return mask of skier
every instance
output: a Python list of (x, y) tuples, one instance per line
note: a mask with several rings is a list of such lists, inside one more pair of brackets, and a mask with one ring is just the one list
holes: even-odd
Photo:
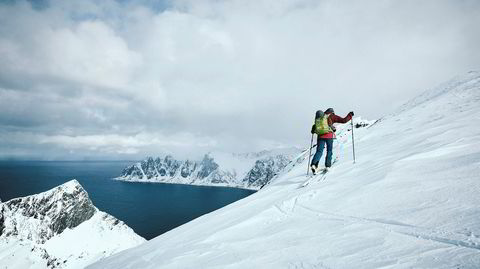
[(324, 112), (320, 110), (316, 112), (315, 123), (312, 127), (311, 132), (313, 134), (317, 134), (317, 149), (315, 154), (312, 160), (311, 167), (313, 174), (317, 174), (316, 173), (318, 169), (318, 164), (322, 156), (325, 145), (326, 144), (327, 148), (327, 152), (325, 160), (325, 170), (328, 170), (332, 163), (333, 147), (333, 141), (336, 137), (335, 134), (336, 128), (332, 125), (335, 123), (340, 123), (344, 124), (351, 120), (355, 112), (349, 112), (347, 116), (343, 118), (334, 114), (333, 108), (329, 108)]

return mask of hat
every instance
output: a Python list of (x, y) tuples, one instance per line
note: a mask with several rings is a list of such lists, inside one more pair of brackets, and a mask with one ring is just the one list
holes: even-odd
[(324, 112), (320, 110), (319, 109), (316, 113), (315, 119), (316, 118), (317, 119), (323, 117), (324, 116)]
[(325, 114), (334, 113), (334, 109), (332, 108), (329, 108), (324, 112)]

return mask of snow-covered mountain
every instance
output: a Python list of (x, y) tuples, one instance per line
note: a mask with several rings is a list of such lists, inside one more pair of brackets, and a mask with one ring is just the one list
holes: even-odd
[[(88, 267), (92, 269), (127, 268), (480, 268), (480, 126), (477, 122), (480, 117), (480, 72), (472, 72), (454, 79), (416, 98), (392, 114), (366, 128), (355, 129), (356, 164), (349, 153), (339, 160), (321, 182), (318, 177), (306, 187), (298, 188), (306, 179), (306, 154), (295, 160), (266, 187), (254, 194), (157, 237), (137, 247), (116, 254)], [(344, 149), (351, 152), (351, 140), (343, 144)]]
[(110, 215), (100, 211), (93, 205), (86, 192), (76, 180), (72, 180), (49, 191), (21, 198), (16, 198), (0, 204), (0, 268), (82, 268), (91, 263), (120, 251), (143, 243), (145, 240), (122, 222)]
[(169, 155), (162, 158), (159, 157), (155, 158), (150, 157), (141, 162), (125, 168), (121, 175), (116, 180), (151, 182), (171, 183), (197, 185), (218, 186), (224, 186), (254, 189), (259, 189), (266, 184), (290, 162), (301, 150), (294, 148), (281, 149), (242, 154), (216, 153), (207, 153), (201, 161), (181, 160), (177, 160)]

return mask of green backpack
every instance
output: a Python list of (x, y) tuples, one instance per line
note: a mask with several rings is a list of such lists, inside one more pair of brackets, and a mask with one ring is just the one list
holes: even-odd
[(317, 111), (317, 116), (315, 120), (315, 133), (318, 135), (323, 135), (327, 133), (333, 132), (332, 128), (328, 125), (328, 120), (329, 114), (319, 113)]

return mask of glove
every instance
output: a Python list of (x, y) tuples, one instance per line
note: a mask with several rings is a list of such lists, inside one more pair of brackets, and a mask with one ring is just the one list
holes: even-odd
[(352, 111), (348, 113), (350, 114), (349, 115), (353, 117), (354, 116), (354, 112)]
[(314, 134), (315, 132), (315, 125), (316, 124), (312, 125), (311, 134)]
[(335, 131), (336, 133), (336, 127), (332, 126), (331, 127), (334, 133)]

